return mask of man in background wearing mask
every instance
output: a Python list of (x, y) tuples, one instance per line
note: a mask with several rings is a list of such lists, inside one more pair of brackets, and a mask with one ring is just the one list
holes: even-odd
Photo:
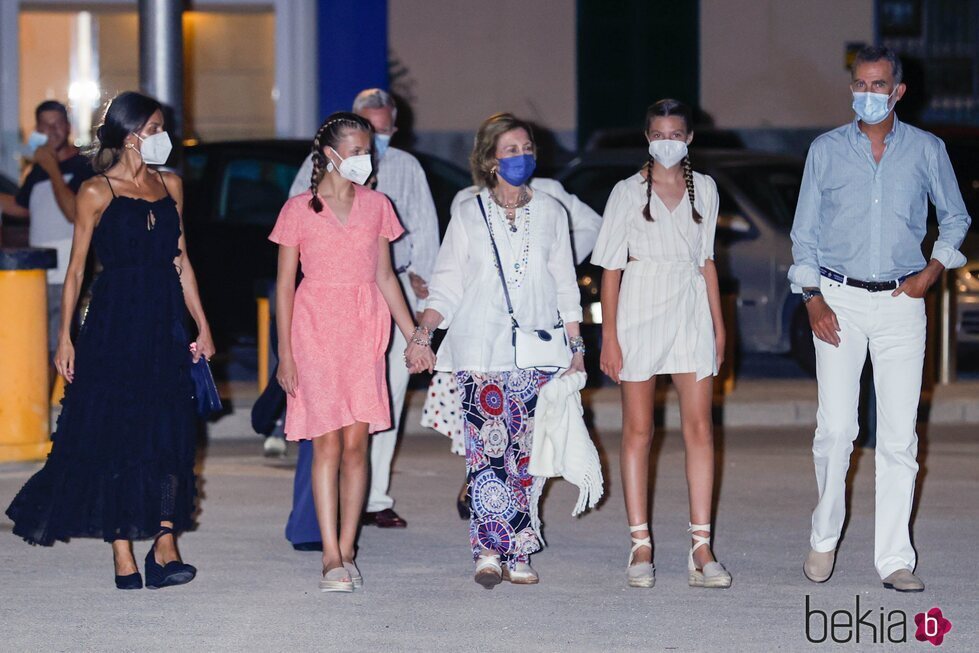
[[(392, 244), (392, 263), (398, 275), (410, 307), (416, 313), (423, 311), (428, 292), (427, 283), (433, 271), (439, 247), (439, 225), (433, 199), (422, 167), (413, 155), (388, 145), (394, 133), (397, 111), (394, 99), (384, 90), (374, 88), (361, 91), (355, 99), (351, 110), (369, 121), (375, 129), (374, 150), (376, 189), (390, 198), (406, 233)], [(394, 501), (388, 494), (392, 461), (397, 441), (409, 377), (402, 355), (407, 345), (398, 329), (394, 329), (388, 354), (388, 380), (393, 416), (392, 429), (371, 436), (371, 481), (363, 523), (384, 528), (402, 528), (407, 522), (393, 510)], [(287, 536), (294, 545), (317, 542), (320, 537), (312, 504), (309, 480), (311, 453), (300, 444), (293, 512), (287, 528)], [(302, 165), (291, 187), (290, 197), (308, 190), (313, 167), (311, 154)]]
[[(858, 433), (857, 411), (860, 375), (870, 348), (877, 402), (875, 565), (885, 587), (903, 592), (920, 592), (925, 585), (913, 572), (917, 561), (909, 526), (917, 470), (917, 436), (915, 432), (927, 328), (923, 296), (944, 270), (962, 266), (967, 259), (958, 251), (970, 223), (945, 147), (939, 138), (901, 122), (892, 110), (905, 93), (900, 59), (889, 48), (865, 47), (856, 56), (852, 70), (854, 122), (817, 137), (808, 154), (792, 232), (794, 264), (787, 273), (795, 291), (802, 292), (812, 326), (817, 359), (818, 409), (813, 451), (819, 498), (812, 516), (810, 550), (803, 571), (812, 582), (824, 582), (832, 576), (837, 545), (845, 517), (845, 482), (854, 440)], [(927, 264), (920, 246), (925, 235), (929, 195), (935, 204), (940, 232)]]
[(49, 353), (53, 354), (56, 347), (60, 324), (61, 295), (70, 254), (75, 216), (75, 196), (82, 183), (94, 175), (89, 161), (69, 139), (70, 124), (66, 107), (58, 101), (48, 100), (38, 105), (35, 111), (36, 125), (26, 144), (32, 152), (33, 164), (16, 195), (0, 194), (0, 211), (9, 216), (29, 219), (29, 245), (33, 247), (53, 248), (57, 250), (58, 267), (47, 271), (48, 291), (48, 319)]

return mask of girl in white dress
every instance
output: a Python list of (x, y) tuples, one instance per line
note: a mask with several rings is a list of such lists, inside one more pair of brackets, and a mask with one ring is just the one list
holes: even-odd
[(640, 172), (616, 184), (608, 201), (591, 262), (604, 268), (602, 283), (603, 345), (601, 353), (601, 370), (622, 386), (623, 420), (621, 463), (626, 508), (633, 542), (628, 569), (628, 584), (635, 587), (653, 587), (655, 580), (648, 517), (648, 464), (652, 437), (655, 376), (669, 373), (679, 394), (689, 493), (692, 543), (688, 563), (691, 587), (730, 587), (732, 577), (713, 557), (710, 546), (711, 512), (714, 472), (714, 451), (711, 414), (713, 377), (722, 361), (725, 337), (713, 247), (718, 208), (717, 188), (712, 178), (692, 171), (686, 149), (693, 138), (691, 110), (680, 102), (668, 99), (658, 101), (647, 110), (645, 128), (651, 156)]

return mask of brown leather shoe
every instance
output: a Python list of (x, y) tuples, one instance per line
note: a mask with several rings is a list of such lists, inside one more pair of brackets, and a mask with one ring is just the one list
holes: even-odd
[(364, 512), (362, 518), (362, 525), (375, 525), (380, 528), (406, 528), (407, 522), (392, 509), (389, 508), (378, 512)]

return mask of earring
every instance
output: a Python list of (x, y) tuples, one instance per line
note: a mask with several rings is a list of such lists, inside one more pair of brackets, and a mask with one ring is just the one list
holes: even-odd
[(332, 172), (335, 168), (333, 162), (328, 160), (326, 167), (326, 171), (328, 172)]

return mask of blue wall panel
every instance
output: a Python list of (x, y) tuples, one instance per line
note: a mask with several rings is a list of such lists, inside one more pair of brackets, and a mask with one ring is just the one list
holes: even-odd
[(317, 25), (318, 29), (319, 105), (321, 119), (336, 111), (349, 110), (356, 94), (364, 88), (377, 87), (388, 89), (387, 41), (388, 9), (387, 0), (318, 0)]

